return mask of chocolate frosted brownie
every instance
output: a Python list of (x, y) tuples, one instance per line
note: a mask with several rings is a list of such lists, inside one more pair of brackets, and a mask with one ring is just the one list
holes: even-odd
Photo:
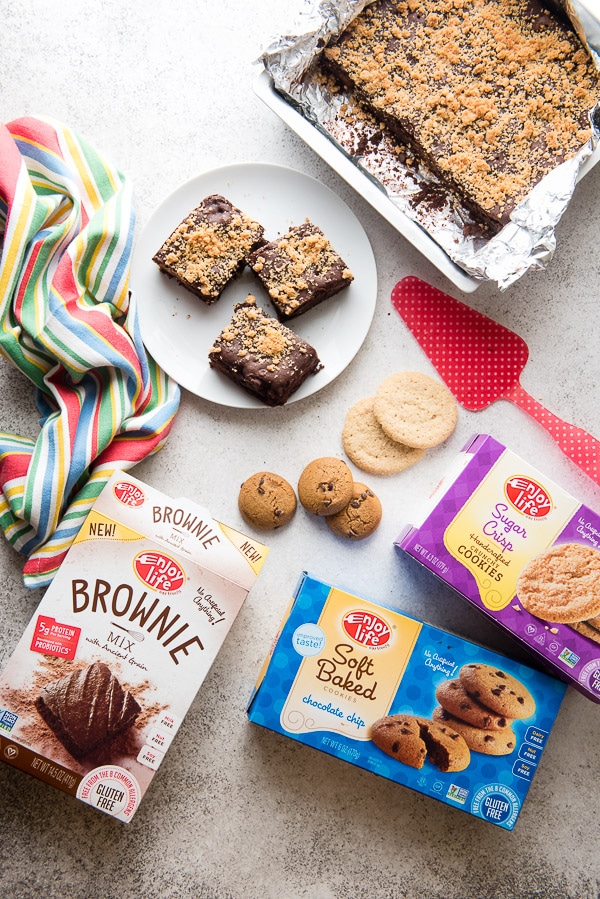
[(292, 228), (280, 238), (264, 245), (250, 256), (250, 265), (268, 292), (280, 321), (286, 321), (312, 308), (326, 299), (336, 294), (351, 283), (353, 276), (343, 260), (333, 248), (321, 229), (310, 221)]
[(177, 227), (152, 258), (163, 272), (175, 278), (184, 287), (199, 297), (207, 304), (214, 303), (227, 285), (243, 268), (250, 253), (263, 242), (264, 229), (224, 197), (216, 194), (206, 197)]
[(353, 92), (354, 99), (379, 119), (398, 140), (410, 146), (448, 188), (452, 189), (477, 219), (495, 233), (508, 222), (513, 209), (549, 171), (576, 153), (590, 137), (589, 113), (600, 98), (599, 74), (577, 36), (566, 22), (554, 16), (537, 0), (469, 0), (468, 4), (451, 0), (378, 0), (356, 17), (333, 45), (326, 49), (320, 62)]
[(140, 705), (129, 691), (125, 691), (106, 665), (98, 661), (82, 670), (78, 670), (46, 685), (35, 702), (36, 709), (55, 735), (75, 759), (81, 760), (91, 753), (107, 746), (118, 736), (133, 725), (141, 709)]
[(220, 371), (237, 384), (270, 406), (282, 406), (308, 377), (323, 367), (313, 347), (276, 319), (267, 315), (257, 304), (254, 297), (248, 296), (244, 303), (238, 304), (230, 321), (215, 341), (209, 352), (209, 366)]

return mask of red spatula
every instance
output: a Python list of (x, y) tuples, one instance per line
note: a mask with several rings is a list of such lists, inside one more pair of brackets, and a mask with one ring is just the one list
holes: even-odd
[(521, 387), (519, 378), (528, 358), (528, 347), (520, 336), (468, 306), (415, 277), (407, 277), (397, 283), (392, 292), (391, 301), (454, 396), (468, 410), (479, 411), (499, 399), (511, 401), (522, 408), (546, 429), (564, 453), (594, 481), (600, 485), (600, 441), (585, 431), (562, 420), (547, 410)]

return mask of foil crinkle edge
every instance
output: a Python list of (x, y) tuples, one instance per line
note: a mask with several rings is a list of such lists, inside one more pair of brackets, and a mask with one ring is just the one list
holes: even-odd
[[(340, 34), (351, 20), (375, 0), (304, 0), (304, 5), (297, 15), (293, 31), (273, 39), (260, 55), (259, 60), (271, 77), (274, 87), (346, 155), (365, 176), (376, 180), (394, 205), (409, 218), (419, 224), (446, 253), (452, 261), (475, 279), (495, 282), (503, 291), (531, 269), (546, 269), (556, 250), (555, 229), (566, 209), (574, 191), (581, 167), (593, 153), (600, 140), (600, 105), (590, 112), (592, 136), (579, 153), (550, 172), (514, 211), (510, 223), (488, 241), (468, 234), (468, 213), (457, 203), (447, 202), (442, 210), (424, 212), (414, 200), (419, 189), (412, 174), (398, 159), (394, 159), (396, 183), (386, 176), (385, 167), (366, 161), (360, 153), (349, 151), (334, 135), (328, 125), (336, 118), (336, 109), (344, 99), (333, 97), (307, 76), (313, 61), (330, 39)], [(600, 71), (600, 23), (588, 11), (584, 0), (560, 0), (563, 7), (596, 66)], [(427, 173), (419, 172), (421, 187), (428, 182), (435, 188), (435, 182)]]

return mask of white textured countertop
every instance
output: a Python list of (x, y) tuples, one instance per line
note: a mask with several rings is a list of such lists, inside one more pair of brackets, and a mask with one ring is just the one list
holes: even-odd
[[(368, 477), (384, 506), (383, 524), (371, 539), (355, 545), (343, 543), (299, 510), (291, 525), (265, 538), (272, 552), (133, 822), (126, 826), (7, 766), (0, 766), (0, 886), (5, 896), (24, 897), (194, 897), (198, 899), (535, 899), (596, 899), (600, 885), (597, 820), (600, 708), (570, 688), (514, 833), (508, 833), (416, 793), (248, 724), (244, 707), (300, 572), (304, 569), (497, 649), (515, 651), (477, 612), (423, 572), (400, 563), (392, 545), (402, 523), (427, 496), (464, 442), (476, 431), (493, 434), (591, 507), (600, 509), (600, 489), (568, 462), (542, 429), (521, 410), (501, 400), (478, 414), (461, 409), (455, 435), (415, 467), (391, 478)], [(378, 299), (373, 323), (359, 354), (338, 378), (313, 396), (280, 409), (255, 411), (220, 407), (186, 392), (166, 448), (132, 470), (135, 475), (172, 496), (184, 494), (204, 505), (219, 519), (244, 529), (236, 504), (239, 484), (256, 470), (273, 470), (295, 483), (305, 463), (320, 455), (342, 455), (340, 435), (347, 409), (396, 370), (433, 370), (390, 306), (390, 289), (403, 275), (419, 275), (521, 334), (531, 353), (521, 381), (525, 389), (555, 413), (599, 436), (600, 166), (583, 181), (559, 227), (557, 252), (547, 271), (527, 276), (503, 293), (489, 283), (465, 298), (253, 95), (254, 60), (270, 37), (292, 24), (296, 0), (234, 0), (132, 4), (96, 0), (83, 4), (53, 0), (5, 0), (0, 13), (0, 83), (3, 121), (35, 113), (52, 116), (84, 135), (130, 178), (134, 189), (138, 234), (159, 202), (179, 185), (203, 171), (227, 164), (252, 161), (288, 166), (315, 177), (338, 194), (360, 220), (370, 239), (378, 269)], [(22, 558), (0, 538), (0, 662), (3, 666), (40, 600), (40, 593), (22, 586)], [(34, 437), (39, 430), (31, 386), (18, 371), (1, 361), (0, 429)]]

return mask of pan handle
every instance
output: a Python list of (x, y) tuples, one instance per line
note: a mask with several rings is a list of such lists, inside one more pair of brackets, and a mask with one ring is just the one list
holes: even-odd
[(584, 430), (562, 420), (546, 409), (523, 389), (519, 383), (511, 391), (504, 394), (505, 398), (513, 402), (525, 411), (546, 429), (566, 456), (590, 477), (596, 484), (600, 485), (600, 441)]

